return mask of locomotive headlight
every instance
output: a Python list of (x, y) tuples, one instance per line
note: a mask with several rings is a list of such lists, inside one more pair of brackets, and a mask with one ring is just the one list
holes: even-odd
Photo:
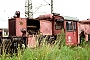
[(68, 36), (68, 42), (73, 42), (71, 40), (71, 36)]
[(19, 25), (23, 25), (23, 21), (22, 23), (20, 20)]

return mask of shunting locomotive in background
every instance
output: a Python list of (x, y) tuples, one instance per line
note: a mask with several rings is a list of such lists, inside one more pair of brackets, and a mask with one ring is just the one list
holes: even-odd
[[(80, 40), (79, 41), (80, 43), (85, 40), (85, 41), (90, 42), (90, 19), (85, 20), (79, 21), (79, 26), (78, 24), (79, 28), (79, 32), (78, 32)], [(85, 39), (82, 39), (83, 38)]]

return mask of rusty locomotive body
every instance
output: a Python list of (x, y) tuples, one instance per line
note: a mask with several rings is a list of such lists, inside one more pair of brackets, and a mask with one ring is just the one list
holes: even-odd
[[(80, 20), (77, 18), (66, 16), (59, 16), (61, 15), (56, 13), (50, 14), (40, 15), (40, 16), (34, 19), (32, 18), (33, 19), (24, 18), (20, 18), (20, 12), (18, 11), (16, 11), (14, 18), (12, 18), (8, 19), (8, 29), (9, 33), (8, 37), (2, 37), (2, 32), (0, 29), (0, 34), (1, 38), (0, 39), (1, 46), (3, 45), (3, 41), (6, 41), (5, 44), (8, 43), (6, 44), (10, 43), (10, 45), (8, 46), (11, 50), (12, 51), (18, 50), (17, 49), (19, 44), (22, 49), (23, 44), (26, 48), (27, 46), (31, 48), (36, 47), (37, 40), (35, 39), (40, 35), (42, 35), (44, 37), (48, 36), (48, 41), (49, 39), (51, 40), (55, 40), (57, 38), (57, 34), (61, 34), (62, 32), (62, 28), (64, 31), (66, 36), (65, 37), (66, 41), (66, 45), (75, 45), (80, 44), (80, 38), (82, 31), (84, 31), (88, 30), (84, 27), (82, 29), (82, 26), (87, 26), (89, 27), (89, 22), (78, 21)], [(86, 38), (86, 41), (88, 41), (88, 38), (90, 35), (88, 32), (90, 31), (88, 31), (85, 33), (84, 34)], [(4, 46), (6, 46), (5, 49), (7, 50), (9, 49), (6, 49), (7, 45)]]
[[(34, 19), (32, 18), (33, 19), (24, 18), (20, 18), (20, 13), (21, 12), (17, 11), (15, 16), (13, 17), (15, 18), (8, 19), (8, 24), (9, 28), (8, 26), (10, 41), (12, 37), (14, 41), (15, 40), (20, 42), (18, 43), (21, 43), (21, 47), (23, 43), (25, 46), (26, 47), (27, 46), (31, 48), (34, 47), (36, 47), (36, 42), (37, 42), (36, 40), (37, 36), (42, 35), (43, 37), (47, 36), (48, 40), (54, 40), (57, 38), (57, 34), (61, 34), (62, 33), (62, 29), (63, 29), (66, 35), (66, 45), (74, 45), (78, 44), (78, 20), (79, 19), (65, 16), (59, 16), (61, 15), (56, 13), (50, 14), (40, 15), (40, 16)], [(51, 42), (53, 41), (49, 41)]]

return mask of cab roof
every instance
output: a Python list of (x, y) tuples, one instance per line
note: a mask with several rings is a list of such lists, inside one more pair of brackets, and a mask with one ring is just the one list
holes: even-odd
[(78, 21), (80, 20), (76, 17), (67, 16), (63, 16), (65, 20), (71, 20)]

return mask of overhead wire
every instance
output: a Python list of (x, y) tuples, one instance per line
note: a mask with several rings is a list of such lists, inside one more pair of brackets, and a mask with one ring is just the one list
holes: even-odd
[(48, 4), (43, 5), (42, 3), (33, 13), (34, 15), (38, 9), (43, 6), (50, 5), (52, 4), (50, 4), (45, 0), (44, 1)]

